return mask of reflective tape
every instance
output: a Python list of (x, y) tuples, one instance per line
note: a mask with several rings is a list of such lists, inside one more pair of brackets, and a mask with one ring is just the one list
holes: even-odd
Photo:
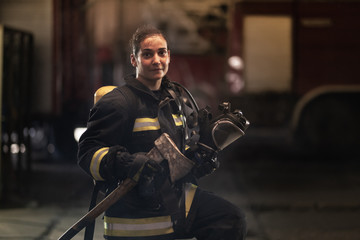
[(137, 118), (135, 121), (133, 129), (133, 132), (148, 131), (154, 130), (158, 130), (160, 129), (160, 125), (158, 119), (159, 118)]
[(100, 174), (100, 165), (102, 160), (104, 156), (108, 153), (109, 149), (107, 146), (96, 151), (93, 156), (90, 165), (90, 171), (94, 179), (98, 181), (104, 181)]
[(104, 221), (105, 235), (109, 236), (118, 237), (139, 237), (150, 236), (165, 235), (170, 234), (174, 232), (173, 228), (173, 224), (170, 216), (164, 216), (148, 218), (133, 219), (109, 217), (105, 216)]
[[(133, 129), (133, 132), (148, 131), (159, 130), (160, 128), (160, 126), (158, 118), (137, 118), (135, 121)], [(181, 126), (184, 124), (182, 118), (183, 120), (183, 116), (178, 114), (172, 114), (173, 119), (176, 126)]]
[(196, 190), (198, 186), (195, 185), (191, 183), (186, 183), (185, 186), (185, 216), (187, 217), (190, 211), (191, 207), (195, 194)]
[(181, 126), (183, 125), (182, 116), (183, 115), (176, 114), (172, 114), (172, 116), (174, 120), (176, 126)]

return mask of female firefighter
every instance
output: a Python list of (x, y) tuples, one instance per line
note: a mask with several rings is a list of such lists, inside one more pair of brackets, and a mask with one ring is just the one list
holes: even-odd
[[(125, 78), (126, 85), (115, 89), (101, 98), (91, 110), (86, 131), (79, 140), (78, 164), (95, 180), (105, 182), (107, 187), (107, 192), (111, 192), (124, 179), (139, 176), (138, 185), (105, 212), (104, 221), (104, 239), (130, 239), (163, 240), (195, 237), (199, 240), (226, 240), (245, 239), (246, 225), (244, 214), (231, 203), (215, 195), (197, 187), (197, 179), (212, 172), (218, 166), (215, 149), (208, 151), (209, 147), (195, 147), (190, 154), (185, 151), (190, 147), (196, 145), (201, 137), (201, 125), (198, 120), (198, 109), (190, 94), (181, 86), (170, 81), (166, 76), (170, 61), (170, 52), (167, 40), (163, 33), (151, 26), (144, 26), (137, 29), (130, 42), (132, 52), (130, 57), (132, 66), (136, 69), (136, 73)], [(154, 146), (154, 142), (162, 133), (167, 133), (180, 151), (194, 160), (195, 166), (182, 177), (173, 182), (170, 178), (169, 159), (159, 162), (153, 160), (147, 154)]]

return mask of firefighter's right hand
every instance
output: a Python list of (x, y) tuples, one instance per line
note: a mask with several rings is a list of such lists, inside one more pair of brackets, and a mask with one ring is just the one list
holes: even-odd
[(120, 180), (127, 178), (131, 178), (135, 181), (138, 182), (143, 175), (147, 176), (149, 175), (153, 175), (160, 171), (162, 167), (157, 163), (149, 158), (146, 154), (141, 152), (139, 153), (131, 154), (127, 152), (118, 152), (116, 157), (115, 166), (116, 177)]

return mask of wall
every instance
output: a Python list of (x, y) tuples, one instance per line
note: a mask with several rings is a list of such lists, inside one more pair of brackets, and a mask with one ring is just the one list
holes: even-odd
[(52, 34), (52, 0), (34, 0), (30, 1), (22, 0), (0, 0), (0, 23), (6, 26), (15, 28), (31, 32), (34, 34), (34, 71), (33, 81), (34, 83), (31, 90), (33, 101), (32, 112), (46, 114), (51, 111), (51, 93), (52, 73), (51, 69)]

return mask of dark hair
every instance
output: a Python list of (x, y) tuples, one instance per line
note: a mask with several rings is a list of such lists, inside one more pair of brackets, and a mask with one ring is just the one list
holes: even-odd
[(164, 33), (162, 31), (151, 25), (142, 25), (144, 26), (140, 26), (135, 32), (129, 42), (130, 48), (132, 54), (137, 55), (140, 49), (140, 45), (142, 41), (151, 36), (158, 35), (162, 36), (169, 45), (168, 40)]

